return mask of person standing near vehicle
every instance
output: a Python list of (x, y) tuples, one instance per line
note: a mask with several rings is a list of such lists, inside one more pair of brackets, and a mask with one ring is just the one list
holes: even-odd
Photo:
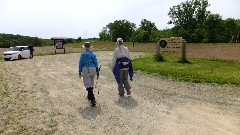
[(92, 46), (90, 42), (85, 42), (85, 44), (81, 47), (85, 48), (85, 52), (82, 53), (80, 57), (79, 64), (79, 76), (80, 78), (83, 77), (83, 82), (85, 87), (88, 92), (87, 98), (89, 99), (87, 100), (91, 100), (91, 103), (93, 107), (96, 105), (96, 102), (93, 91), (94, 87), (94, 78), (96, 74), (97, 76), (97, 80), (99, 76), (98, 72), (98, 61), (96, 55), (96, 54), (91, 51)]
[(112, 71), (118, 84), (118, 88), (119, 94), (121, 97), (124, 96), (125, 90), (124, 92), (124, 88), (127, 92), (127, 95), (131, 95), (131, 87), (128, 81), (128, 75), (130, 76), (130, 80), (132, 81), (133, 75), (133, 71), (131, 62), (128, 48), (124, 46), (123, 47), (123, 42), (122, 38), (118, 38), (116, 43), (117, 45), (117, 46), (113, 54), (112, 63)]
[(28, 48), (30, 51), (30, 59), (33, 58), (33, 52), (34, 50), (32, 45), (30, 44), (28, 47)]

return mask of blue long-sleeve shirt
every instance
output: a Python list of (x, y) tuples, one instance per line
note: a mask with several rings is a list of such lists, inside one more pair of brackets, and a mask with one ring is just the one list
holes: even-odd
[(78, 71), (80, 75), (82, 71), (82, 68), (89, 66), (90, 67), (94, 67), (98, 68), (98, 61), (96, 55), (96, 54), (91, 51), (86, 51), (82, 53), (80, 57), (79, 64), (79, 69)]

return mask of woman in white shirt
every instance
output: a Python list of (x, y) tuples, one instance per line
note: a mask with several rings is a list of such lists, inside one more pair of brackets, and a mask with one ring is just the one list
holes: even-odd
[[(131, 62), (128, 48), (124, 46), (123, 45), (123, 40), (120, 38), (118, 38), (117, 41), (117, 46), (113, 54), (112, 63), (112, 71), (118, 84), (118, 88), (119, 94), (120, 96), (124, 96), (125, 90), (124, 92), (124, 87), (127, 92), (127, 95), (130, 95), (131, 93), (131, 87), (128, 81), (129, 70), (130, 68), (133, 69), (129, 66), (131, 66)], [(132, 74), (130, 74), (130, 79), (132, 80), (133, 72), (131, 72)]]

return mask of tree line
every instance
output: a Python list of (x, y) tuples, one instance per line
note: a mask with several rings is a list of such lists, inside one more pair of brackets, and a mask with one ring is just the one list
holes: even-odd
[(217, 14), (212, 14), (207, 9), (210, 5), (207, 0), (188, 0), (170, 8), (168, 15), (170, 19), (168, 24), (173, 24), (174, 26), (173, 28), (169, 29), (160, 30), (156, 27), (155, 23), (150, 21), (146, 19), (142, 19), (142, 20), (138, 28), (135, 26), (137, 25), (126, 20), (117, 20), (108, 24), (103, 28), (99, 34), (100, 40), (107, 40), (116, 41), (117, 37), (122, 37), (125, 41), (130, 42), (157, 42), (160, 38), (171, 37), (183, 37), (187, 42), (196, 43), (240, 43), (240, 20), (238, 19), (230, 18), (223, 20), (221, 15)]
[[(38, 47), (43, 46), (48, 46), (53, 45), (53, 41), (50, 39), (43, 39), (36, 37), (24, 36), (17, 34), (18, 35), (10, 34), (0, 33), (0, 48), (8, 48), (12, 46), (27, 46), (31, 44), (32, 45), (35, 47), (40, 46)], [(82, 39), (78, 40), (80, 39), (66, 38), (68, 39), (64, 40), (64, 44), (69, 43), (75, 43), (80, 41)]]
[(11, 46), (24, 46), (32, 44), (34, 46), (42, 46), (42, 45), (44, 41), (38, 38), (39, 37), (34, 37), (26, 36), (18, 35), (8, 34), (0, 33), (0, 48), (9, 48)]

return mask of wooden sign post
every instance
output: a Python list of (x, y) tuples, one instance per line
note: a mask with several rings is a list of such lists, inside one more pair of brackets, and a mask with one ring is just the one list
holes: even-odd
[[(160, 53), (161, 52), (177, 52), (182, 51), (182, 60), (185, 61), (186, 59), (186, 43), (185, 39), (182, 39), (182, 37), (173, 37), (169, 38), (161, 38), (157, 43), (156, 48), (156, 52), (158, 56)], [(161, 50), (160, 52), (160, 48), (162, 48)]]

